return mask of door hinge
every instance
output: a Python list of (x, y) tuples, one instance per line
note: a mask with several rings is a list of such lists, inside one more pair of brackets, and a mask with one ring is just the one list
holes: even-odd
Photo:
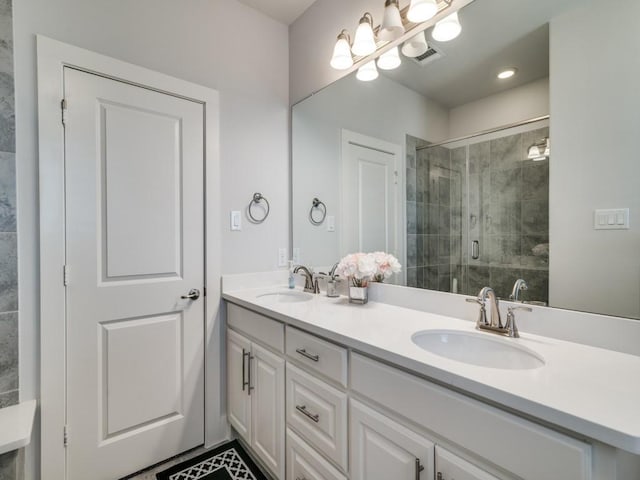
[(63, 125), (65, 125), (66, 121), (66, 116), (67, 104), (66, 99), (63, 98), (61, 101), (61, 120)]
[(203, 287), (203, 295), (205, 298), (207, 294), (207, 290), (206, 287)]
[(70, 269), (68, 265), (64, 265), (63, 268), (63, 284), (64, 286), (68, 286), (69, 283)]
[(399, 174), (397, 170), (394, 170), (394, 184), (396, 184), (397, 186), (398, 182)]
[(68, 446), (68, 429), (67, 425), (64, 425), (63, 430), (63, 444), (65, 448)]

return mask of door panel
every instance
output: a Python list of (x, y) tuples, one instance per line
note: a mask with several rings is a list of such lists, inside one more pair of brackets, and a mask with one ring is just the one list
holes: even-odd
[(398, 254), (398, 240), (397, 236), (399, 213), (398, 187), (397, 182), (400, 147), (372, 138), (343, 131), (343, 135), (347, 136), (343, 144), (342, 154), (343, 158), (342, 203), (350, 207), (343, 210), (341, 245), (341, 252), (362, 251), (366, 252), (381, 251)]
[[(142, 110), (128, 106), (114, 105), (98, 99), (100, 107), (100, 123), (98, 127), (101, 145), (101, 188), (103, 192), (102, 211), (103, 237), (102, 251), (106, 266), (103, 276), (106, 280), (122, 277), (169, 275), (176, 277), (182, 273), (181, 263), (181, 202), (183, 194), (180, 175), (182, 168), (182, 161), (180, 144), (182, 135), (180, 118), (163, 113)], [(138, 179), (148, 178), (144, 185), (144, 195), (140, 195)]]
[(204, 443), (204, 300), (180, 299), (192, 288), (204, 289), (203, 154), (204, 146), (203, 105), (74, 69), (64, 68), (67, 114), (65, 123), (66, 241), (69, 281), (67, 291), (67, 421), (69, 433), (68, 470), (70, 479), (109, 479), (118, 478)]

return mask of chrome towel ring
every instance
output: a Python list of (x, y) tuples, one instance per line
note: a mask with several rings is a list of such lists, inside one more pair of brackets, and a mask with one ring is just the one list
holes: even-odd
[[(322, 224), (326, 218), (327, 210), (326, 205), (321, 201), (317, 198), (312, 199), (312, 205), (309, 214), (309, 219), (312, 224), (317, 226)], [(317, 209), (320, 213), (314, 217), (314, 213)]]
[[(260, 193), (254, 193), (253, 197), (248, 207), (247, 212), (250, 218), (253, 223), (259, 224), (264, 222), (268, 216), (270, 211), (270, 205), (267, 199)], [(263, 214), (262, 218), (256, 217), (252, 211), (253, 206), (260, 206), (263, 201), (266, 205), (266, 209)]]

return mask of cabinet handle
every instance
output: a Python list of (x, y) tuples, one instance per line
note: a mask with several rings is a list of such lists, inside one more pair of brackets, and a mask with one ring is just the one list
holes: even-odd
[(313, 414), (307, 411), (306, 409), (306, 405), (296, 405), (296, 409), (303, 414), (309, 418), (313, 421), (317, 423), (319, 422), (319, 415), (317, 414)]
[(249, 354), (251, 353), (247, 352), (243, 347), (242, 352), (242, 390), (245, 391), (245, 389), (249, 384), (250, 383), (246, 381), (246, 357), (251, 355)]
[(421, 463), (419, 458), (416, 458), (415, 461), (415, 480), (420, 480), (420, 474), (424, 469), (424, 467)]
[(479, 241), (478, 240), (474, 240), (472, 243), (471, 253), (472, 259), (478, 259), (480, 255), (479, 245)]
[(304, 477), (296, 477), (296, 480), (307, 480), (306, 477), (302, 476)]
[(251, 395), (251, 392), (255, 387), (251, 385), (251, 370), (252, 372), (251, 366), (251, 362), (255, 357), (250, 354), (250, 352), (247, 353), (248, 361), (248, 379), (247, 383), (248, 391), (248, 395)]
[(306, 349), (296, 349), (296, 352), (301, 355), (313, 361), (318, 362), (319, 360), (319, 355), (317, 355), (311, 354), (306, 351)]

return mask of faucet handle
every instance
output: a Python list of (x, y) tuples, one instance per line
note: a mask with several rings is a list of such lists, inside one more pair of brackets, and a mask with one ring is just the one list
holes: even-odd
[(514, 311), (519, 310), (530, 312), (532, 312), (532, 308), (525, 306), (517, 306), (513, 307), (509, 306), (507, 309), (508, 313), (507, 314), (507, 319), (505, 327), (508, 332), (508, 336), (514, 338), (519, 338), (519, 332), (515, 320), (515, 315)]
[(478, 298), (467, 298), (464, 300), (468, 303), (475, 303), (481, 305), (485, 304), (484, 303), (483, 301)]

